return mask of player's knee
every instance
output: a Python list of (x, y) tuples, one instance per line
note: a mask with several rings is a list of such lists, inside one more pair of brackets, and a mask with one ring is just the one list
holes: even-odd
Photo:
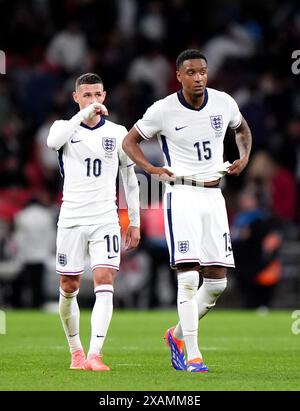
[(80, 281), (79, 276), (68, 276), (62, 275), (60, 281), (60, 286), (64, 292), (68, 293), (72, 293), (78, 290), (79, 289)]
[(203, 277), (210, 279), (223, 279), (227, 274), (227, 269), (226, 267), (216, 266), (204, 266), (206, 267), (202, 267), (202, 271)]
[(185, 298), (192, 299), (197, 291), (199, 284), (199, 273), (196, 271), (190, 271), (188, 272), (182, 272), (178, 274), (178, 294), (184, 294)]
[(209, 295), (216, 300), (223, 293), (227, 286), (227, 277), (220, 279), (208, 279), (204, 278), (203, 281), (203, 285)]
[(93, 270), (94, 284), (95, 287), (100, 285), (104, 285), (108, 284), (113, 285), (114, 283), (114, 279), (116, 274), (116, 270), (115, 269), (107, 268), (95, 268), (97, 269)]
[(199, 272), (201, 268), (200, 265), (200, 264), (193, 262), (189, 263), (185, 263), (177, 264), (176, 267), (177, 271), (178, 269), (178, 273), (182, 272), (191, 271), (197, 271)]

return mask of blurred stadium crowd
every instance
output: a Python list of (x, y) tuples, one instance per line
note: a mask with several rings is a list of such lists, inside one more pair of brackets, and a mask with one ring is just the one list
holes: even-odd
[[(102, 77), (108, 94), (106, 102), (112, 120), (130, 128), (152, 102), (179, 89), (175, 74), (175, 57), (186, 48), (199, 48), (208, 59), (209, 87), (226, 91), (235, 98), (252, 131), (253, 137), (253, 151), (248, 169), (238, 178), (225, 178), (223, 191), (227, 201), (238, 269), (233, 276), (242, 295), (241, 304), (251, 307), (271, 304), (272, 290), (283, 278), (284, 264), (280, 258), (282, 248), (288, 243), (298, 252), (300, 236), (300, 98), (299, 77), (291, 72), (291, 53), (300, 47), (300, 5), (292, 0), (282, 2), (278, 0), (212, 1), (203, 4), (195, 0), (65, 0), (59, 1), (41, 0), (15, 1), (1, 0), (0, 5), (0, 49), (6, 53), (6, 75), (0, 75), (0, 283), (7, 289), (2, 294), (2, 302), (16, 307), (25, 305), (23, 291), (26, 284), (35, 287), (30, 302), (39, 307), (49, 296), (50, 280), (37, 273), (52, 271), (44, 267), (48, 260), (54, 262), (56, 219), (61, 198), (62, 181), (59, 174), (56, 153), (47, 148), (46, 141), (49, 128), (55, 119), (69, 119), (78, 110), (71, 97), (76, 77), (85, 72), (96, 72)], [(168, 257), (163, 230), (162, 213), (160, 208), (142, 211), (143, 240), (140, 249), (131, 256), (124, 257), (117, 285), (120, 305), (151, 307), (174, 304), (176, 282), (168, 267)], [(163, 158), (154, 140), (145, 147), (148, 157), (154, 164), (162, 164)], [(225, 141), (226, 159), (233, 161), (237, 156), (233, 134), (228, 130)], [(126, 216), (120, 213), (121, 224), (126, 227)], [(49, 287), (44, 296), (41, 281)]]

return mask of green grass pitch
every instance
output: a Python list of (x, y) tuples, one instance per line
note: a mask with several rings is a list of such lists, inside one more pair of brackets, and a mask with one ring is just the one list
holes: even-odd
[[(177, 316), (176, 310), (156, 311), (138, 311), (115, 310), (104, 348), (104, 360), (111, 368), (110, 372), (103, 373), (69, 370), (69, 353), (58, 315), (39, 311), (6, 311), (6, 335), (0, 335), (0, 390), (41, 390), (146, 391), (150, 390), (167, 391), (186, 391), (217, 390), (221, 391), (252, 390), (300, 390), (300, 334), (294, 335), (291, 330), (291, 311), (275, 311), (263, 316), (250, 311), (224, 311), (216, 309), (200, 322), (199, 332), (200, 346), (210, 372), (206, 374), (174, 371), (171, 367), (169, 351), (162, 337), (166, 329), (176, 323)], [(81, 315), (81, 338), (85, 348), (89, 345), (90, 311), (83, 311)]]

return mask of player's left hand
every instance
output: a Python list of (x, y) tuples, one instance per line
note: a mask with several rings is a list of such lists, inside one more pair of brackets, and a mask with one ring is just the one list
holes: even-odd
[(244, 169), (247, 166), (248, 162), (248, 158), (244, 157), (243, 158), (236, 160), (233, 163), (228, 169), (228, 174), (238, 176)]
[(140, 239), (140, 228), (138, 227), (129, 226), (126, 233), (125, 245), (125, 249), (128, 251), (132, 250), (132, 249), (137, 247), (139, 243)]

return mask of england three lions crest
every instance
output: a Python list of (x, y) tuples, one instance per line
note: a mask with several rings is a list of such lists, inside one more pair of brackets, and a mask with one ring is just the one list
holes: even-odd
[(178, 251), (181, 253), (186, 253), (189, 249), (189, 241), (178, 241)]
[(210, 116), (211, 124), (214, 130), (218, 131), (222, 130), (223, 126), (223, 122), (222, 115), (216, 115), (214, 116)]
[(102, 145), (105, 151), (109, 153), (113, 152), (115, 150), (116, 146), (116, 138), (112, 138), (104, 137), (102, 139)]
[(67, 255), (65, 254), (58, 253), (57, 260), (58, 258), (58, 263), (62, 266), (66, 266), (67, 264)]

